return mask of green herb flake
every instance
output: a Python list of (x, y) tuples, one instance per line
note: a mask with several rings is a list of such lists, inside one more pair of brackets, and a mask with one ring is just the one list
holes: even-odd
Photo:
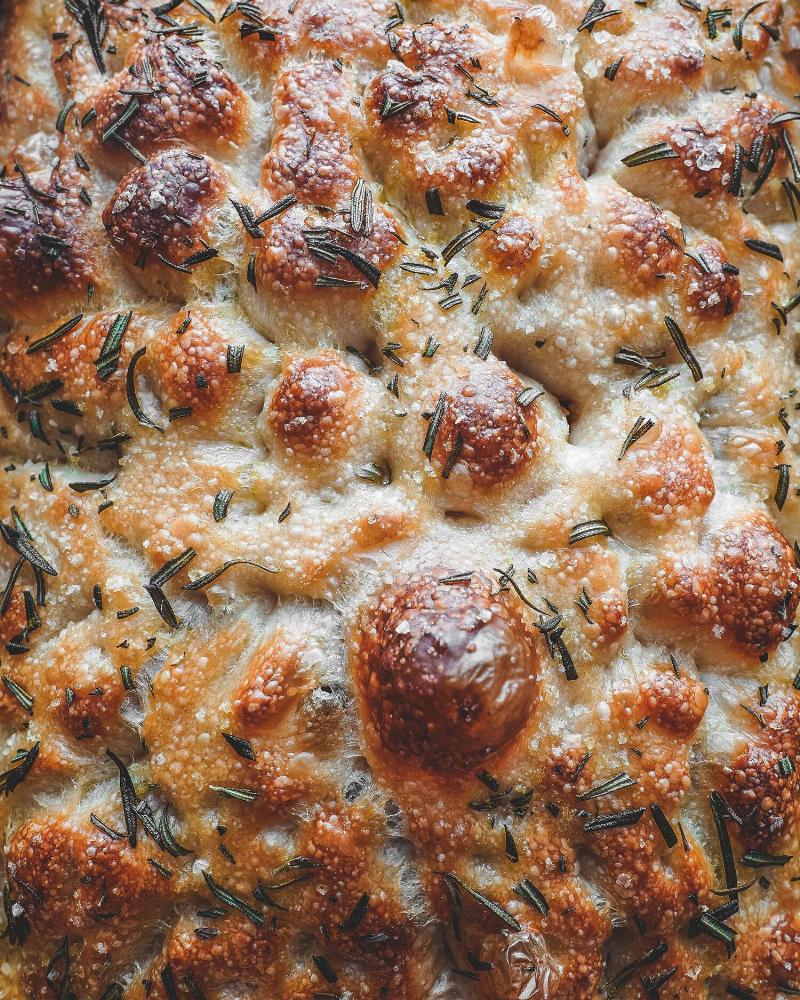
[(84, 317), (84, 313), (78, 313), (77, 315), (68, 320), (57, 328), (51, 333), (33, 342), (26, 350), (27, 355), (33, 354), (48, 347), (63, 337), (70, 332), (81, 323)]
[(624, 789), (635, 785), (636, 781), (629, 776), (625, 771), (617, 775), (577, 796), (579, 801), (592, 800), (605, 795), (615, 793)]
[(756, 239), (746, 239), (743, 244), (752, 251), (771, 258), (780, 262), (784, 262), (784, 258), (779, 245)]
[(423, 452), (428, 459), (431, 459), (436, 437), (447, 406), (447, 397), (443, 391), (439, 397), (437, 403), (430, 419), (423, 446)]
[(681, 329), (675, 321), (669, 316), (665, 316), (664, 321), (671, 338), (680, 355), (689, 368), (695, 382), (700, 382), (703, 378), (703, 373), (700, 366), (690, 348)]
[(639, 416), (628, 434), (625, 439), (618, 455), (618, 461), (621, 461), (632, 446), (640, 440), (654, 427), (656, 422), (652, 419)]
[(741, 859), (741, 864), (746, 867), (755, 868), (778, 867), (786, 865), (793, 860), (793, 855), (778, 855), (756, 850), (748, 850)]
[(25, 779), (32, 769), (40, 751), (40, 742), (38, 741), (28, 750), (17, 751), (12, 761), (12, 767), (0, 774), (0, 794), (8, 795), (16, 789)]
[(215, 897), (228, 906), (239, 911), (257, 926), (263, 926), (265, 922), (264, 916), (239, 897), (216, 881), (207, 871), (203, 871), (203, 877), (208, 887)]
[(628, 827), (638, 824), (645, 812), (645, 807), (640, 807), (607, 814), (601, 814), (587, 822), (584, 826), (584, 832), (595, 832)]
[(127, 312), (129, 313), (117, 315), (111, 325), (104, 341), (99, 355), (95, 363), (100, 381), (106, 381), (117, 369), (120, 358), (121, 343), (132, 317), (132, 311)]
[(208, 788), (226, 798), (249, 803), (254, 802), (258, 797), (258, 792), (249, 789), (214, 785), (210, 784)]
[(255, 761), (256, 759), (251, 743), (246, 739), (228, 732), (223, 731), (222, 736), (226, 741), (240, 757), (248, 760)]
[(137, 819), (138, 813), (137, 808), (138, 798), (128, 769), (121, 759), (107, 747), (106, 754), (116, 766), (119, 772), (119, 786), (128, 840), (132, 848), (136, 848), (137, 840)]
[(28, 715), (33, 715), (34, 698), (22, 686), (4, 673), (2, 675), (2, 682), (4, 686)]
[(444, 211), (439, 190), (436, 186), (425, 191), (425, 197), (428, 213), (433, 216), (444, 216)]
[(227, 371), (231, 374), (237, 374), (241, 372), (244, 353), (245, 351), (245, 345), (228, 345), (227, 350), (226, 361)]
[(138, 422), (143, 426), (150, 427), (163, 434), (163, 429), (152, 421), (144, 412), (138, 400), (135, 381), (135, 373), (136, 367), (139, 361), (146, 353), (146, 347), (142, 347), (134, 353), (128, 365), (126, 377), (126, 393), (129, 406)]
[(215, 495), (213, 506), (213, 517), (215, 522), (222, 522), (227, 515), (229, 503), (233, 496), (235, 491), (226, 489), (222, 489)]
[(513, 891), (528, 904), (538, 910), (542, 916), (547, 916), (550, 908), (548, 903), (541, 891), (527, 878), (525, 878), (512, 887)]
[(584, 522), (574, 525), (570, 533), (568, 544), (572, 545), (590, 538), (597, 536), (610, 536), (611, 532), (607, 524), (603, 520), (597, 519)]
[(247, 559), (234, 559), (226, 562), (219, 568), (196, 579), (189, 584), (185, 585), (184, 589), (190, 591), (196, 591), (204, 588), (212, 583), (230, 568), (237, 565), (248, 565), (265, 572), (273, 574), (279, 571)]
[(621, 162), (627, 167), (631, 168), (636, 167), (665, 159), (678, 158), (678, 154), (667, 142), (661, 142), (630, 154), (622, 158)]
[(369, 894), (364, 892), (354, 906), (348, 918), (339, 925), (339, 929), (344, 932), (349, 932), (355, 929), (362, 921), (367, 914), (369, 903)]
[(470, 886), (455, 874), (441, 871), (440, 875), (453, 893), (460, 899), (460, 893), (465, 892), (477, 903), (485, 908), (504, 925), (513, 931), (520, 931), (521, 927), (518, 921), (501, 906), (492, 899)]
[(782, 511), (787, 498), (789, 490), (790, 472), (791, 466), (785, 463), (781, 463), (773, 468), (778, 472), (778, 480), (774, 497), (774, 501), (778, 509)]
[(672, 848), (678, 844), (678, 838), (673, 829), (661, 806), (657, 803), (653, 803), (650, 807), (652, 817), (668, 848)]

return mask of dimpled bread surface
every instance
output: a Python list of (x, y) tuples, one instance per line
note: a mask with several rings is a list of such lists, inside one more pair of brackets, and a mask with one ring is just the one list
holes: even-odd
[(10, 1000), (781, 1000), (800, 995), (800, 656), (794, 621), (800, 595), (800, 403), (797, 354), (800, 311), (800, 6), (793, 0), (732, 0), (716, 10), (694, 0), (233, 0), (5, 0), (0, 6), (0, 839), (3, 867), (0, 999)]

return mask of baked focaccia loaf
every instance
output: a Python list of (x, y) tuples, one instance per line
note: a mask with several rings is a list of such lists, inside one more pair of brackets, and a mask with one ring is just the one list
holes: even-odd
[(716, 9), (696, 0), (232, 0), (5, 0), (0, 11), (0, 630), (3, 901), (2, 1000), (586, 1000), (781, 1000), (800, 995), (800, 659), (794, 621), (800, 594), (800, 404), (797, 357), (800, 308), (800, 9), (794, 0), (730, 0)]

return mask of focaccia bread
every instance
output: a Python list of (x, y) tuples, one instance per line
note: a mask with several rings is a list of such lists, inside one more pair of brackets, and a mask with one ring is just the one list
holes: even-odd
[(1, 1000), (723, 1000), (781, 1000), (800, 995), (800, 659), (794, 621), (800, 595), (800, 402), (797, 359), (800, 307), (800, 8), (795, 0), (730, 0), (716, 9), (696, 0), (219, 0), (4, 0), (0, 5), (0, 691), (3, 890)]

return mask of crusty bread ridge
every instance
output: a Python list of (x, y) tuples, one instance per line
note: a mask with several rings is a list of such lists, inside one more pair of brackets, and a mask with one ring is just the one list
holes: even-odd
[(0, 0), (0, 811), (5, 929), (0, 945), (0, 1000), (712, 1000), (781, 1000), (800, 995), (800, 659), (794, 621), (800, 594), (800, 403), (797, 356), (800, 309), (800, 4), (731, 0), (715, 9), (695, 0), (219, 0)]

